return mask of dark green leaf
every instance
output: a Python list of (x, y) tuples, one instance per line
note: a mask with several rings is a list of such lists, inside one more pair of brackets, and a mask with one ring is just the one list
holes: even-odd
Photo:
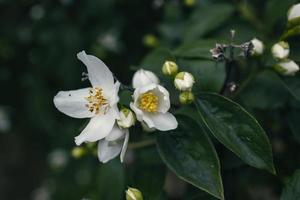
[(173, 131), (158, 134), (157, 139), (157, 144), (159, 152), (163, 160), (174, 173), (182, 179), (203, 190), (220, 199), (224, 199), (223, 192), (222, 182), (220, 174), (220, 164), (214, 147), (209, 138), (200, 126), (193, 120), (184, 116), (178, 116), (177, 119), (180, 125), (180, 127)]
[(187, 24), (184, 35), (185, 41), (192, 41), (199, 38), (222, 25), (225, 22), (229, 19), (232, 14), (233, 14), (234, 10), (233, 6), (228, 4), (213, 4), (215, 5), (201, 6), (199, 9), (195, 10), (193, 14)]
[(192, 60), (180, 59), (178, 62), (179, 65), (181, 70), (191, 72), (194, 76), (196, 81), (195, 86), (193, 89), (196, 93), (200, 91), (215, 92), (219, 92), (221, 89), (225, 80), (225, 64), (223, 63), (216, 63), (215, 61), (203, 60)]
[(296, 200), (300, 199), (300, 170), (297, 170), (294, 174), (290, 179), (284, 189), (281, 196), (280, 200)]
[(300, 101), (300, 74), (295, 75), (297, 76), (291, 77), (282, 77), (282, 78), (284, 85), (288, 91), (296, 100)]
[(115, 159), (115, 160), (109, 162), (101, 166), (98, 172), (98, 199), (122, 199), (125, 191), (125, 185), (124, 170), (122, 165), (119, 161), (119, 160)]
[(273, 162), (271, 146), (267, 137), (264, 131), (257, 121), (245, 110), (241, 106), (222, 96), (215, 94), (203, 93), (197, 97), (199, 97), (195, 102), (197, 106), (199, 113), (205, 121), (207, 126), (215, 137), (223, 144), (248, 164), (254, 167), (267, 170), (274, 174), (275, 172)]
[(295, 137), (298, 142), (300, 143), (300, 125), (299, 121), (300, 117), (300, 110), (293, 110), (290, 114), (289, 112), (288, 120), (288, 124), (291, 130), (291, 131)]

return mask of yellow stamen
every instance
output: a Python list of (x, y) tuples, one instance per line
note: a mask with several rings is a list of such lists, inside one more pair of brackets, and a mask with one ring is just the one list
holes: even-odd
[(147, 112), (152, 112), (150, 113), (157, 112), (158, 106), (158, 97), (152, 92), (148, 92), (141, 94), (139, 98), (139, 108)]
[(91, 88), (89, 91), (89, 96), (84, 98), (89, 102), (86, 105), (86, 106), (91, 113), (95, 112), (95, 114), (99, 114), (101, 108), (104, 108), (104, 113), (106, 113), (108, 104), (107, 100), (104, 98), (103, 94), (103, 90), (101, 88), (95, 87), (96, 88)]

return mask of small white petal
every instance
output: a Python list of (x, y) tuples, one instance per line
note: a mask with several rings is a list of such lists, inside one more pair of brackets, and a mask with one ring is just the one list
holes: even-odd
[(300, 3), (297, 4), (292, 6), (288, 13), (288, 20), (292, 20), (296, 18), (300, 17)]
[(123, 145), (120, 156), (121, 163), (122, 162), (124, 161), (125, 154), (127, 150), (129, 138), (129, 131), (130, 130), (126, 129), (126, 131), (125, 135), (126, 133)]
[(120, 82), (117, 81), (114, 85), (112, 91), (110, 92), (111, 91), (106, 92), (107, 94), (106, 93), (109, 102), (111, 106), (112, 106), (118, 103), (119, 102), (119, 98), (118, 94), (120, 86)]
[(108, 141), (104, 139), (102, 140), (100, 140), (98, 144), (98, 158), (100, 162), (105, 163), (116, 157), (121, 151), (122, 147), (122, 143), (120, 142), (114, 142)]
[(176, 129), (178, 125), (178, 123), (176, 119), (172, 114), (167, 112), (167, 113), (148, 114), (144, 114), (146, 115), (150, 118), (153, 124), (153, 126), (152, 127), (145, 121), (150, 128), (153, 128), (153, 127), (161, 131), (166, 131)]
[(121, 129), (115, 124), (113, 128), (109, 134), (109, 136), (108, 134), (105, 138), (105, 140), (110, 141), (114, 141), (119, 139), (123, 137), (124, 137), (125, 133), (125, 131)]
[(159, 97), (159, 103), (158, 112), (166, 113), (170, 108), (170, 101), (169, 92), (163, 87), (159, 85), (158, 84), (157, 89), (160, 92), (156, 95)]
[(86, 106), (87, 102), (88, 103), (86, 99), (85, 98), (89, 96), (89, 88), (83, 88), (85, 89), (81, 89), (69, 91), (60, 91), (54, 98), (54, 103), (57, 109), (63, 113), (69, 116), (76, 118), (90, 118), (94, 116), (94, 113), (90, 112)]
[(116, 110), (111, 108), (106, 114), (97, 115), (91, 119), (87, 126), (85, 128), (81, 133), (79, 136), (75, 137), (75, 142), (78, 146), (79, 145), (84, 142), (94, 142), (98, 140), (102, 139), (108, 135), (112, 129), (115, 123), (116, 118), (115, 111)]
[(138, 121), (143, 122), (143, 121), (150, 127), (148, 128), (153, 128), (154, 126), (153, 122), (152, 121), (147, 114), (146, 116), (145, 113), (141, 110), (133, 103), (132, 104), (131, 102), (130, 107), (135, 113)]
[(88, 76), (91, 83), (94, 87), (98, 87), (102, 88), (105, 95), (106, 96), (110, 96), (105, 93), (113, 90), (114, 83), (114, 79), (112, 73), (109, 69), (101, 60), (96, 57), (92, 55), (88, 55), (84, 52), (86, 51), (82, 51), (77, 54), (78, 59), (80, 60), (86, 65), (88, 73)]
[(141, 69), (137, 71), (136, 71), (133, 77), (132, 83), (133, 87), (133, 88), (137, 88), (148, 85), (154, 83), (154, 84), (158, 84), (159, 83), (159, 79), (158, 78), (153, 72), (146, 70)]

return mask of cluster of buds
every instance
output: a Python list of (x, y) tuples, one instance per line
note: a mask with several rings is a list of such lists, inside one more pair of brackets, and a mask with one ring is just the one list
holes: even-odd
[(288, 58), (290, 53), (290, 48), (288, 43), (283, 41), (281, 41), (273, 45), (272, 50), (272, 54), (274, 58), (277, 62), (273, 67), (275, 71), (276, 71), (282, 75), (288, 76), (292, 76), (295, 75), (296, 72), (299, 71), (299, 66), (292, 60)]
[(178, 65), (173, 61), (165, 61), (164, 65), (163, 63), (162, 71), (164, 75), (170, 76), (174, 76), (174, 82), (175, 88), (181, 92), (179, 96), (179, 99), (180, 103), (185, 104), (189, 104), (193, 102), (194, 100), (194, 95), (192, 92), (192, 88), (195, 82), (194, 76), (191, 73), (182, 71), (178, 73)]

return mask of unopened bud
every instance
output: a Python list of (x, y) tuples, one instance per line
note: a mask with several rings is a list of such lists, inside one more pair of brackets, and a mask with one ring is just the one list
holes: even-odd
[(148, 34), (144, 36), (143, 41), (144, 45), (148, 47), (156, 47), (158, 44), (158, 40), (156, 36), (152, 34)]
[(189, 7), (193, 7), (195, 4), (196, 3), (195, 0), (184, 0), (184, 4)]
[(195, 98), (193, 93), (190, 91), (183, 91), (185, 92), (181, 92), (179, 96), (179, 100), (181, 104), (189, 104), (193, 102)]
[(282, 61), (275, 65), (274, 68), (277, 72), (283, 75), (290, 76), (296, 75), (295, 74), (298, 70), (299, 72), (299, 67), (294, 61), (290, 60), (287, 59), (287, 60)]
[(178, 70), (178, 67), (176, 63), (172, 61), (166, 61), (163, 66), (162, 69), (163, 74), (168, 75), (173, 75), (177, 74)]
[(138, 189), (132, 188), (129, 187), (127, 191), (126, 192), (126, 200), (143, 200), (143, 198), (142, 194)]
[(193, 86), (193, 85), (195, 82), (195, 80), (192, 74), (188, 72), (181, 72), (177, 74), (174, 81), (175, 86), (178, 90), (183, 91), (190, 91)]
[(71, 152), (72, 156), (77, 159), (83, 157), (86, 153), (85, 149), (82, 147), (74, 147)]
[(264, 46), (263, 42), (259, 40), (256, 38), (255, 38), (251, 40), (252, 45), (253, 43), (253, 47), (252, 54), (255, 55), (262, 55), (264, 51)]
[(294, 5), (289, 9), (288, 14), (288, 23), (289, 27), (300, 25), (300, 3)]
[(290, 50), (289, 45), (287, 42), (282, 41), (280, 42), (279, 42), (274, 45), (273, 44), (272, 51), (273, 57), (276, 59), (284, 59), (288, 57), (289, 55)]
[(127, 108), (123, 108), (122, 110), (121, 108), (120, 115), (120, 119), (117, 120), (117, 125), (118, 123), (119, 127), (124, 128), (129, 128), (134, 125), (136, 120), (134, 115), (132, 111), (131, 110)]

